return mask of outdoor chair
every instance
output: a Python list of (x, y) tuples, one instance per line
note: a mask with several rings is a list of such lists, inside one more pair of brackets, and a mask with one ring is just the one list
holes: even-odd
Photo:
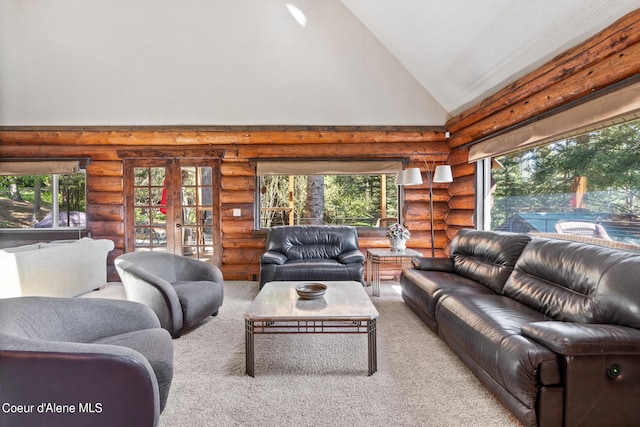
[(602, 225), (593, 223), (572, 221), (566, 221), (562, 222), (555, 223), (555, 229), (557, 233), (588, 237), (598, 238), (608, 240), (612, 240)]

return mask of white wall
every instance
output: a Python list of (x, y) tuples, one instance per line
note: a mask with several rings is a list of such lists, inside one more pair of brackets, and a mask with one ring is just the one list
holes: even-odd
[[(442, 107), (338, 0), (85, 0), (0, 0), (0, 126), (38, 125), (442, 125), (448, 116)], [(306, 15), (306, 27), (298, 24), (286, 7), (287, 2), (296, 6)]]
[(454, 116), (479, 102), (568, 49), (584, 41), (625, 15), (640, 7), (640, 0), (448, 0), (341, 0), (377, 38), (438, 101), (446, 109)]

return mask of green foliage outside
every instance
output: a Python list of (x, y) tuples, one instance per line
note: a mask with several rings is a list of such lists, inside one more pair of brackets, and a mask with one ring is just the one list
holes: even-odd
[[(10, 190), (10, 185), (15, 184), (23, 201), (32, 203), (36, 200), (38, 190), (40, 193), (40, 201), (43, 207), (50, 208), (52, 204), (52, 175), (30, 175), (26, 176), (0, 176), (0, 197), (11, 197)], [(73, 175), (59, 175), (59, 202), (62, 207), (63, 201), (65, 208), (76, 211), (85, 211), (85, 179), (83, 174), (75, 174)]]
[[(140, 167), (134, 169), (134, 213), (136, 225), (141, 225), (164, 224), (166, 221), (166, 215), (160, 211), (161, 200), (165, 177), (165, 167)], [(148, 205), (157, 206), (157, 208), (149, 209)]]
[(571, 186), (575, 177), (587, 177), (586, 207), (587, 211), (615, 215), (640, 216), (640, 121), (634, 121), (559, 141), (527, 151), (510, 154), (496, 159), (505, 167), (493, 169), (492, 173), (497, 185), (493, 195), (492, 228), (496, 228), (513, 214), (527, 212), (570, 212), (575, 210), (571, 204), (572, 193)]
[[(330, 175), (324, 177), (324, 208), (323, 212), (325, 224), (339, 224), (368, 227), (375, 226), (376, 221), (381, 215), (381, 176), (386, 178), (386, 211), (385, 216), (397, 216), (398, 194), (394, 175), (361, 175), (357, 176)], [(289, 224), (289, 216), (290, 178), (286, 176), (269, 176), (260, 178), (261, 200), (261, 227), (266, 227)], [(305, 224), (304, 214), (307, 197), (306, 190), (307, 176), (293, 176), (293, 202), (294, 224)]]
[(33, 203), (35, 199), (35, 191), (37, 178), (41, 180), (41, 201), (43, 206), (48, 207), (52, 207), (51, 184), (52, 177), (49, 175), (40, 175), (38, 176), (0, 176), (0, 197), (11, 198), (10, 187), (11, 184), (16, 184), (20, 195), (23, 201)]
[[(52, 208), (53, 200), (53, 175), (25, 175), (23, 176), (0, 176), (0, 199), (5, 201), (0, 224), (0, 228), (23, 228), (32, 226), (31, 221), (27, 224), (19, 217), (23, 216), (23, 212), (19, 212), (15, 204), (20, 204), (21, 211), (29, 209), (35, 221), (41, 221)], [(84, 212), (86, 208), (85, 185), (85, 177), (83, 173), (65, 175), (58, 175), (58, 203), (60, 212), (75, 211)]]

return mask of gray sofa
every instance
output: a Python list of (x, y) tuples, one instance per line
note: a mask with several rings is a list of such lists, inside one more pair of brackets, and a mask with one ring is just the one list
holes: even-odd
[(627, 426), (640, 424), (640, 287), (637, 282), (640, 275), (640, 254), (570, 241), (530, 237), (526, 235), (462, 229), (451, 241), (450, 258), (414, 258), (412, 268), (404, 270), (401, 275), (402, 295), (407, 304), (459, 357), (488, 389), (526, 426)]
[(209, 316), (215, 316), (222, 305), (224, 296), (223, 277), (219, 268), (209, 263), (166, 252), (141, 251), (126, 253), (116, 258), (115, 265), (123, 284), (127, 299), (145, 304), (156, 313), (163, 328), (167, 329), (174, 338), (179, 338), (183, 331), (193, 328)]
[(266, 251), (260, 258), (260, 289), (266, 283), (272, 281), (300, 281), (304, 280), (349, 281), (358, 281), (363, 283), (364, 261), (364, 255), (359, 249), (357, 230), (353, 227), (347, 226), (279, 226), (270, 229), (267, 240)]
[[(79, 425), (104, 426), (156, 426), (166, 403), (173, 376), (173, 343), (169, 333), (162, 329), (155, 314), (143, 305), (129, 301), (85, 298), (20, 297), (0, 299), (0, 400), (1, 404), (21, 405), (23, 412), (9, 409), (0, 411), (0, 426), (75, 426)], [(60, 405), (64, 412), (58, 413), (53, 405)]]

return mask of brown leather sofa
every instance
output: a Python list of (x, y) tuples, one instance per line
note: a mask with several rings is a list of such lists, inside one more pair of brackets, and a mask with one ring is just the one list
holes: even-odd
[(488, 389), (526, 426), (627, 426), (640, 425), (640, 254), (569, 241), (531, 237), (526, 235), (462, 229), (451, 241), (450, 258), (415, 258), (412, 268), (404, 270), (401, 276), (402, 295), (405, 301), (436, 334), (440, 336)]

